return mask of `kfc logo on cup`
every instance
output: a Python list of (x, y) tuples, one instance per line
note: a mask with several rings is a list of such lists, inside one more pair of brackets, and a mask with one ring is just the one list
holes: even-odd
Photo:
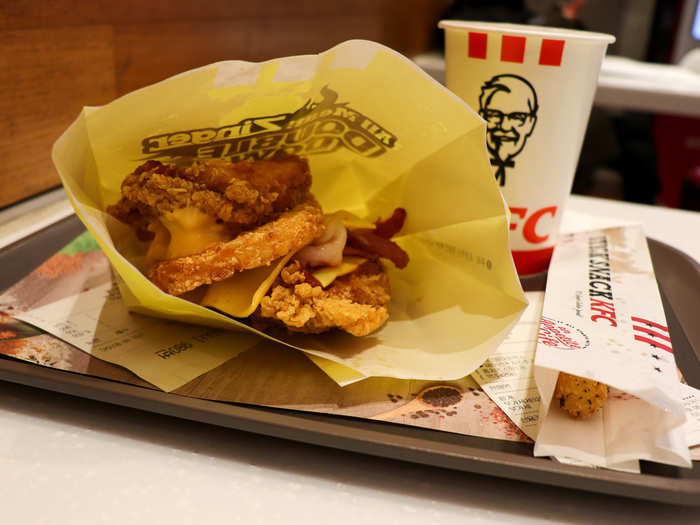
[(479, 100), (479, 114), (487, 122), (487, 147), (491, 157), (490, 162), (496, 169), (495, 176), (501, 186), (506, 184), (506, 168), (511, 168), (515, 166), (514, 158), (522, 151), (537, 122), (537, 112), (538, 108), (537, 95), (533, 86), (524, 77), (508, 74), (502, 74), (493, 77), (482, 85)]

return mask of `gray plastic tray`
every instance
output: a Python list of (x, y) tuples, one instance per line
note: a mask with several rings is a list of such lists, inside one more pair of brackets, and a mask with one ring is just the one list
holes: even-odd
[[(361, 419), (194, 399), (84, 375), (56, 370), (2, 356), (0, 360), (0, 380), (201, 422), (318, 445), (446, 468), (537, 483), (648, 500), (687, 505), (700, 505), (700, 462), (694, 462), (691, 470), (643, 462), (641, 475), (558, 464), (550, 459), (532, 457), (532, 445), (449, 433), (389, 423)], [(661, 291), (677, 362), (690, 385), (700, 389), (700, 324), (696, 321), (700, 303), (700, 265), (684, 254), (658, 241), (648, 241)], [(10, 286), (83, 231), (83, 226), (74, 216), (0, 251), (0, 290)], [(543, 289), (544, 278), (522, 281), (525, 289)]]

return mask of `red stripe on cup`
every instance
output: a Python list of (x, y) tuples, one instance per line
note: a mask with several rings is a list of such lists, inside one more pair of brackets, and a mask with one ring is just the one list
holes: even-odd
[(560, 67), (565, 43), (565, 40), (547, 39), (543, 39), (540, 50), (539, 63), (541, 65), (555, 66)]
[(517, 272), (521, 276), (532, 275), (543, 272), (548, 268), (553, 252), (553, 246), (544, 249), (523, 251), (513, 250), (512, 253)]
[(471, 58), (485, 59), (487, 52), (487, 33), (469, 32), (468, 52), (468, 56)]
[(506, 62), (523, 63), (526, 41), (526, 37), (513, 36), (503, 35), (501, 41), (501, 61)]

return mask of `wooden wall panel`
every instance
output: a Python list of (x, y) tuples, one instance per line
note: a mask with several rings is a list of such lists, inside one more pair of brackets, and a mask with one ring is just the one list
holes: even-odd
[(107, 25), (149, 22), (237, 19), (248, 19), (252, 22), (269, 17), (301, 17), (334, 16), (342, 23), (342, 17), (362, 15), (377, 15), (385, 11), (388, 5), (393, 4), (416, 8), (407, 4), (431, 5), (445, 3), (443, 0), (329, 0), (322, 2), (318, 0), (207, 0), (203, 2), (176, 0), (12, 0), (0, 4), (0, 30), (7, 29), (87, 25)]
[(316, 53), (350, 38), (382, 39), (382, 23), (378, 17), (366, 16), (354, 16), (344, 18), (342, 27), (333, 32), (319, 30), (335, 22), (334, 17), (290, 18), (268, 17), (252, 25), (247, 20), (197, 21), (115, 26), (115, 50), (119, 93), (125, 93), (163, 79), (186, 70), (221, 60), (236, 60), (261, 61), (281, 56)]
[(0, 133), (3, 138), (0, 148), (5, 167), (0, 172), (0, 208), (60, 184), (50, 160), (51, 144), (77, 115), (82, 106), (104, 104), (120, 95), (192, 68), (227, 59), (257, 61), (294, 54), (317, 53), (347, 39), (362, 38), (381, 42), (409, 56), (429, 48), (439, 16), (449, 4), (449, 0), (352, 0), (319, 2), (315, 0), (268, 0), (264, 2), (233, 0), (209, 0), (205, 3), (180, 0), (52, 0), (14, 0), (0, 3)]
[(58, 184), (58, 179), (50, 160), (50, 149), (55, 140), (75, 118), (84, 105), (101, 105), (114, 98), (117, 94), (113, 50), (113, 30), (107, 26), (91, 26), (78, 28), (32, 29), (13, 31), (0, 31), (0, 134), (0, 156), (3, 160), (0, 172), (0, 207), (9, 204)]

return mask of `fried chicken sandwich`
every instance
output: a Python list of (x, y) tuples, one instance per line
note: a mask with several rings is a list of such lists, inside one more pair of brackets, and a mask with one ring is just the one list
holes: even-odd
[(402, 227), (407, 213), (398, 208), (388, 220), (371, 223), (346, 212), (325, 215), (310, 191), (311, 175), (306, 159), (285, 154), (269, 160), (232, 162), (212, 160), (184, 167), (152, 160), (141, 165), (122, 182), (122, 198), (106, 211), (134, 228), (139, 239), (149, 242), (144, 271), (152, 282), (167, 293), (189, 299), (237, 318), (249, 318), (256, 327), (265, 328), (278, 325), (297, 332), (318, 333), (337, 328), (357, 336), (367, 335), (386, 323), (391, 295), (389, 281), (382, 259), (389, 259), (400, 269), (408, 263), (408, 255), (391, 239)]

